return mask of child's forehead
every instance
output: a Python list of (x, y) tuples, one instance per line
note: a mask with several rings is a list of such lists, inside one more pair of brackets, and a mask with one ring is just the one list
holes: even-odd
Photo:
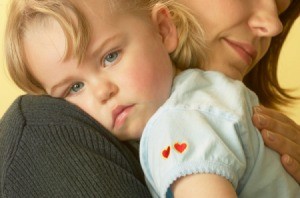
[[(85, 22), (93, 29), (96, 26), (100, 26), (102, 22), (103, 23), (112, 23), (114, 18), (114, 17), (118, 17), (123, 13), (125, 12), (125, 9), (118, 9), (122, 6), (120, 5), (116, 6), (117, 2), (121, 3), (124, 0), (85, 0), (83, 1), (79, 1), (75, 4), (79, 11), (83, 14)], [(79, 15), (75, 15), (75, 20), (78, 20)]]
[[(66, 37), (63, 30), (61, 26), (56, 20), (52, 18), (48, 18), (47, 20), (43, 20), (43, 22), (39, 23), (33, 23), (28, 27), (24, 37), (24, 44), (26, 51), (25, 49), (26, 52), (31, 51), (29, 50), (34, 51), (39, 49), (46, 50), (53, 49), (57, 52), (55, 54), (59, 55), (61, 59), (65, 53), (66, 39)], [(36, 52), (37, 53), (41, 52), (40, 51), (40, 50)]]
[[(116, 14), (116, 10), (117, 12), (124, 11), (125, 9), (125, 5), (130, 5), (130, 3), (124, 3), (124, 0), (86, 0), (82, 1), (76, 1), (78, 8), (84, 12), (97, 17), (98, 16), (103, 16), (109, 14)], [(123, 9), (120, 8), (124, 7), (123, 8)]]
[(24, 32), (24, 38), (25, 40), (30, 38), (31, 37), (41, 38), (43, 37), (45, 41), (46, 39), (51, 37), (49, 35), (53, 33), (60, 33), (62, 30), (62, 28), (58, 21), (56, 20), (52, 17), (36, 17), (26, 25), (26, 29)]
[[(72, 54), (78, 51), (78, 47), (82, 49), (84, 45), (85, 50), (83, 50), (78, 54), (74, 54), (75, 56), (82, 57), (88, 51), (92, 49), (91, 43), (97, 43), (94, 41), (101, 40), (98, 38), (105, 38), (106, 32), (117, 29), (116, 21), (122, 20), (122, 23), (128, 23), (123, 21), (127, 19), (127, 17), (122, 16), (122, 12), (118, 12), (118, 7), (114, 5), (119, 2), (124, 2), (124, 0), (85, 0), (86, 1), (69, 0), (74, 2), (74, 4), (80, 13), (77, 12), (72, 9), (66, 9), (68, 15), (62, 15), (62, 18), (70, 18), (74, 22), (73, 26), (69, 20), (67, 20), (63, 23), (64, 19), (58, 19), (53, 16), (49, 16), (37, 17), (28, 24), (27, 25), (24, 37), (39, 38), (39, 42), (45, 42), (54, 38), (59, 38), (61, 41), (57, 43), (64, 43), (64, 48), (61, 44), (59, 49), (63, 49), (65, 51), (58, 53), (68, 56), (67, 54)], [(78, 33), (85, 37), (85, 43), (77, 43), (82, 41), (78, 36)], [(85, 24), (88, 30), (79, 26)], [(82, 20), (80, 25), (78, 25), (80, 20)], [(127, 16), (133, 16), (131, 14)], [(51, 45), (51, 42), (47, 43)]]

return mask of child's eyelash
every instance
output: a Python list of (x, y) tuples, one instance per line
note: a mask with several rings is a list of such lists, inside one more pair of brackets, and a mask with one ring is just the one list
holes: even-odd
[[(115, 63), (114, 62), (120, 58), (121, 53), (121, 49), (116, 49), (112, 50), (104, 55), (102, 59), (101, 60), (102, 67), (103, 66), (105, 67), (111, 65), (109, 64), (107, 64), (107, 60), (105, 60), (109, 57), (107, 56), (113, 55), (117, 55), (114, 57), (116, 58), (111, 60), (111, 64)], [(112, 58), (114, 58), (113, 56)]]
[[(67, 87), (62, 94), (62, 98), (65, 98), (73, 94), (74, 94), (78, 93), (76, 92), (73, 93), (72, 91), (72, 87), (73, 89), (75, 85), (77, 85), (81, 84), (81, 86), (84, 86), (84, 83), (79, 81), (77, 82), (72, 83), (68, 86)], [(79, 88), (82, 89), (82, 88), (83, 87)]]

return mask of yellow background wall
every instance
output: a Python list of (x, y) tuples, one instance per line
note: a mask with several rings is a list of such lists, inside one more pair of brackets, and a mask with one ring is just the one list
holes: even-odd
[[(295, 23), (294, 26), (287, 39), (280, 57), (279, 68), (278, 77), (279, 75), (280, 83), (286, 88), (291, 88), (295, 90), (293, 94), (300, 97), (300, 16)], [(293, 106), (285, 108), (286, 114), (293, 118), (300, 125), (300, 100), (298, 100)]]
[(0, 118), (15, 98), (22, 93), (13, 83), (9, 78), (7, 73), (5, 70), (3, 54), (3, 38), (5, 22), (6, 18), (7, 2), (9, 2), (9, 0), (0, 0), (0, 83), (1, 87), (0, 96)]
[[(281, 84), (288, 88), (294, 88), (298, 90), (294, 92), (300, 97), (300, 33), (300, 19), (298, 19), (286, 43), (280, 59), (279, 77)], [(0, 118), (15, 98), (23, 92), (18, 89), (9, 78), (7, 73), (5, 70), (5, 65), (3, 57), (3, 36), (4, 26), (6, 18), (7, 2), (10, 0), (0, 0), (0, 63), (0, 83), (1, 87), (0, 96)], [(294, 106), (285, 108), (286, 114), (292, 118), (298, 123), (300, 123), (300, 101), (294, 104)]]

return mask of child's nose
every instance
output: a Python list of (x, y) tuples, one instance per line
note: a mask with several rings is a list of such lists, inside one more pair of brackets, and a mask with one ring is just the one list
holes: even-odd
[(108, 102), (113, 96), (115, 96), (118, 90), (117, 86), (113, 83), (111, 81), (105, 80), (101, 80), (101, 82), (97, 83), (97, 84), (94, 89), (95, 95), (96, 96), (98, 101), (102, 104), (104, 104)]

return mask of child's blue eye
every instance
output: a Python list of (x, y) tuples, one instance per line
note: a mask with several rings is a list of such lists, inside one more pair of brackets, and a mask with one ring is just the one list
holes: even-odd
[(109, 53), (104, 59), (104, 65), (110, 65), (118, 58), (119, 54), (119, 52), (111, 52), (113, 53)]
[(82, 82), (78, 82), (74, 84), (73, 84), (70, 89), (70, 93), (76, 93), (80, 91), (84, 86), (84, 83)]

